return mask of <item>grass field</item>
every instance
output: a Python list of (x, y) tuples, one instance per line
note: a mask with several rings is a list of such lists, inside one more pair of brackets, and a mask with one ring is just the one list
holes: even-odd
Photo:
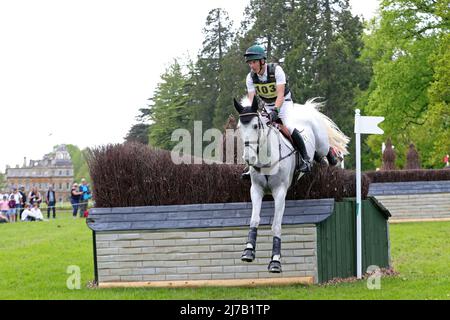
[[(91, 289), (87, 284), (94, 279), (92, 243), (92, 233), (87, 227), (84, 219), (72, 219), (69, 213), (59, 213), (57, 220), (37, 223), (20, 223), (0, 225), (0, 299), (227, 299), (265, 300), (272, 299), (450, 299), (450, 222), (438, 222), (397, 224), (391, 225), (391, 253), (394, 269), (400, 274), (396, 276), (382, 277), (380, 290), (368, 290), (366, 281), (320, 286), (304, 286), (241, 288), (164, 289)], [(66, 269), (71, 265), (79, 266), (81, 273), (81, 290), (70, 290), (65, 283), (70, 276)]]

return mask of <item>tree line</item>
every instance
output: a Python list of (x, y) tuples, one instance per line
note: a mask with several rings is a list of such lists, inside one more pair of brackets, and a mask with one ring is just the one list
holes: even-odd
[[(385, 131), (385, 136), (370, 136), (364, 140), (364, 168), (373, 168), (381, 166), (381, 142), (389, 137), (402, 155), (412, 141), (426, 158), (422, 160), (424, 167), (437, 167), (443, 155), (450, 151), (449, 73), (450, 50), (449, 27), (449, 0), (381, 0), (379, 14), (368, 23), (350, 12), (349, 0), (251, 0), (244, 13), (244, 18), (240, 26), (234, 28), (226, 11), (220, 8), (212, 9), (207, 16), (204, 28), (204, 41), (195, 61), (174, 57), (173, 62), (162, 75), (148, 106), (139, 110), (140, 123), (133, 125), (125, 139), (129, 141), (139, 141), (163, 149), (171, 149), (177, 142), (171, 141), (171, 133), (178, 128), (193, 130), (194, 121), (202, 121), (203, 128), (223, 128), (230, 114), (235, 114), (231, 98), (245, 95), (245, 78), (249, 70), (243, 59), (243, 54), (247, 48), (256, 43), (266, 47), (269, 62), (280, 63), (286, 72), (295, 102), (302, 103), (313, 97), (320, 97), (326, 104), (323, 110), (348, 136), (353, 137), (354, 109), (359, 107), (367, 115), (380, 115), (387, 118), (382, 126)], [(346, 159), (346, 167), (354, 167), (354, 160), (351, 156)], [(354, 155), (354, 144), (350, 144), (350, 152)], [(406, 160), (400, 156), (400, 167)]]

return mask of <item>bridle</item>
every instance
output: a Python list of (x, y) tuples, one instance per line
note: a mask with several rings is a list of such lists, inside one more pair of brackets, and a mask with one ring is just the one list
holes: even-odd
[[(240, 118), (251, 116), (251, 119), (256, 116), (258, 119), (258, 134), (257, 132), (258, 137), (257, 141), (244, 141), (244, 148), (250, 148), (257, 153), (258, 159), (260, 158), (259, 151), (260, 153), (260, 148), (261, 134), (265, 134), (265, 127), (262, 121), (259, 113), (255, 112), (251, 113), (240, 114)], [(285, 156), (281, 158), (281, 143), (279, 134), (278, 133), (279, 147), (279, 157), (278, 161), (273, 164), (259, 167), (254, 165), (247, 164), (255, 169), (258, 173), (262, 169), (269, 168), (281, 162), (297, 152), (295, 148), (290, 150), (292, 151)], [(270, 133), (274, 128), (272, 124), (268, 123), (267, 125), (269, 129), (267, 137), (271, 134)], [(256, 148), (254, 147), (256, 144)]]
[[(256, 153), (259, 159), (260, 146), (261, 136), (261, 132), (264, 133), (265, 129), (259, 113), (255, 112), (253, 113), (249, 113), (241, 114), (240, 117), (241, 118), (252, 116), (251, 117), (252, 120), (255, 116), (256, 117), (258, 118), (258, 130), (257, 137), (258, 135), (257, 141), (244, 141), (244, 146), (245, 148), (249, 148), (256, 152)], [(256, 144), (256, 148), (254, 147)]]

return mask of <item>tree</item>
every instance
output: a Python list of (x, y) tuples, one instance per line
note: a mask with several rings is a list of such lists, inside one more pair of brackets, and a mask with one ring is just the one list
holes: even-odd
[[(366, 89), (370, 76), (359, 59), (363, 44), (362, 39), (363, 25), (359, 18), (352, 15), (349, 6), (348, 0), (306, 0), (300, 2), (291, 15), (289, 21), (289, 33), (293, 47), (288, 50), (286, 58), (286, 70), (289, 76), (291, 89), (297, 102), (303, 103), (308, 99), (319, 97), (323, 98), (326, 102), (323, 112), (337, 123), (342, 131), (350, 137), (353, 132), (353, 124), (355, 103), (355, 92), (359, 89)], [(351, 155), (346, 161), (347, 166), (354, 167), (354, 160)], [(354, 146), (350, 145), (350, 155), (354, 154)]]
[(152, 98), (150, 99), (153, 103), (149, 107), (149, 116), (151, 123), (149, 129), (149, 143), (153, 146), (169, 150), (178, 143), (171, 140), (172, 134), (174, 130), (182, 128), (188, 128), (190, 121), (191, 115), (187, 106), (189, 101), (188, 96), (189, 94), (186, 87), (187, 79), (186, 75), (182, 71), (182, 67), (176, 59), (173, 64), (168, 67), (166, 71), (161, 77), (162, 82), (159, 83)]
[[(381, 17), (373, 21), (370, 26), (370, 33), (365, 39), (365, 48), (363, 52), (362, 59), (373, 67), (373, 76), (368, 90), (362, 94), (361, 102), (365, 104), (361, 106), (367, 114), (384, 116), (386, 119), (382, 125), (386, 135), (391, 136), (394, 143), (398, 146), (399, 164), (402, 168), (405, 162), (406, 149), (410, 141), (415, 141), (418, 149), (422, 155), (436, 155), (437, 151), (433, 139), (429, 139), (432, 122), (439, 126), (431, 132), (442, 131), (449, 133), (443, 122), (433, 122), (430, 111), (430, 88), (435, 73), (432, 62), (444, 34), (448, 32), (448, 1), (412, 0), (383, 0), (381, 4)], [(377, 150), (382, 141), (383, 136), (370, 136), (367, 141), (372, 150)], [(440, 158), (423, 157), (423, 163), (425, 167), (432, 167)], [(442, 102), (442, 97), (437, 97), (436, 107)], [(447, 2), (447, 9), (443, 10), (442, 2)], [(376, 159), (373, 154), (368, 154), (369, 160)]]
[(425, 125), (429, 134), (434, 139), (431, 139), (432, 146), (431, 151), (427, 154), (428, 164), (438, 168), (441, 164), (439, 160), (450, 151), (450, 142), (449, 138), (450, 134), (450, 61), (450, 34), (444, 34), (440, 40), (440, 45), (438, 49), (430, 58), (430, 62), (434, 73), (432, 82), (429, 87), (428, 94), (430, 104)]
[(192, 103), (193, 120), (202, 121), (203, 128), (210, 128), (214, 126), (214, 118), (217, 107), (217, 100), (221, 90), (220, 74), (224, 71), (223, 63), (229, 49), (230, 44), (233, 39), (232, 28), (232, 23), (227, 12), (219, 7), (210, 11), (207, 17), (205, 26), (203, 31), (205, 36), (203, 43), (203, 47), (198, 57), (198, 61), (190, 69), (190, 76), (192, 83), (189, 93), (192, 98), (191, 105)]
[(69, 144), (70, 145), (66, 145), (68, 151), (70, 155), (74, 170), (74, 181), (81, 181), (82, 178), (84, 178), (89, 182), (91, 182), (91, 180), (87, 163), (85, 155), (87, 151), (87, 149), (81, 150), (78, 146)]
[(127, 134), (125, 138), (124, 138), (126, 142), (138, 142), (144, 144), (148, 144), (149, 140), (149, 129), (150, 125), (148, 124), (142, 123), (138, 123), (133, 125)]
[(3, 190), (6, 186), (6, 179), (5, 174), (4, 174), (0, 172), (0, 190)]

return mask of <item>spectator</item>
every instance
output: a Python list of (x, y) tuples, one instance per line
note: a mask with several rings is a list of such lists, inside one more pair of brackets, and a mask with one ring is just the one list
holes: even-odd
[(14, 216), (14, 221), (18, 221), (17, 217), (19, 216), (19, 221), (20, 219), (20, 211), (22, 207), (22, 197), (17, 188), (15, 188), (14, 187), (13, 192), (10, 196), (9, 201), (10, 211)]
[(22, 185), (19, 189), (19, 193), (21, 194), (21, 206), (19, 214), (19, 218), (21, 219), (23, 211), (24, 211), (24, 207), (27, 202), (27, 197), (25, 191), (25, 189)]
[(33, 208), (29, 211), (31, 211), (31, 216), (37, 221), (43, 221), (43, 216), (41, 210), (40, 210), (38, 202), (35, 201), (33, 205)]
[(4, 196), (3, 194), (2, 201), (0, 201), (0, 210), (1, 214), (7, 217), (8, 221), (10, 221), (9, 216), (9, 207), (8, 198), (5, 194)]
[(4, 215), (0, 213), (0, 224), (2, 223), (6, 223), (8, 222), (8, 218)]
[(9, 221), (12, 222), (16, 222), (16, 218), (15, 211), (16, 203), (14, 199), (12, 192), (9, 196), (8, 194), (8, 205), (9, 209), (7, 215), (9, 217)]
[(55, 191), (54, 191), (52, 186), (50, 186), (49, 189), (46, 194), (47, 213), (47, 218), (50, 219), (50, 212), (52, 209), (53, 213), (53, 219), (56, 219), (56, 196)]
[(40, 193), (39, 192), (36, 187), (33, 187), (28, 196), (30, 205), (32, 206), (36, 201), (39, 205), (42, 201), (42, 198)]
[(79, 191), (78, 184), (76, 183), (74, 183), (71, 189), (71, 202), (73, 209), (73, 217), (76, 218), (78, 210), (80, 199), (83, 193)]
[(32, 209), (30, 211), (30, 205), (28, 204), (25, 205), (25, 208), (22, 215), (22, 221), (43, 221), (43, 217), (37, 202), (35, 202)]
[(33, 216), (31, 211), (30, 208), (29, 204), (25, 204), (24, 206), (24, 210), (22, 214), (21, 219), (23, 221), (36, 221), (36, 220)]
[(91, 194), (89, 186), (87, 183), (87, 181), (83, 178), (81, 181), (82, 184), (80, 185), (79, 190), (82, 194), (80, 200), (79, 206), (80, 210), (80, 217), (83, 217), (86, 211), (87, 211), (89, 200), (92, 197)]

